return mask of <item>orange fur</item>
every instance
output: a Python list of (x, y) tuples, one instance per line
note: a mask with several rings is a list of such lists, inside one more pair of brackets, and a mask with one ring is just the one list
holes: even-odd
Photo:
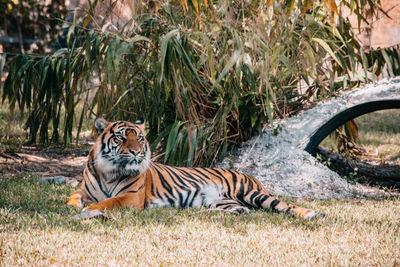
[(100, 211), (125, 207), (134, 207), (140, 210), (157, 206), (170, 206), (182, 208), (204, 206), (235, 213), (243, 212), (247, 213), (250, 208), (259, 208), (288, 213), (306, 218), (314, 217), (318, 213), (309, 209), (287, 204), (271, 196), (264, 187), (256, 178), (230, 170), (218, 168), (196, 168), (174, 167), (151, 162), (149, 145), (145, 138), (143, 121), (133, 123), (120, 121), (111, 123), (99, 117), (95, 122), (95, 126), (100, 134), (89, 153), (87, 166), (84, 172), (84, 179), (80, 188), (70, 198), (67, 205), (78, 207), (85, 203), (91, 204), (83, 210), (96, 210)]

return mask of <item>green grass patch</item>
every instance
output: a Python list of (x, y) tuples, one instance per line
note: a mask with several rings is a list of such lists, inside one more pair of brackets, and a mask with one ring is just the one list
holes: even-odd
[(360, 143), (366, 148), (368, 152), (385, 161), (391, 161), (396, 164), (400, 164), (400, 110), (396, 109), (391, 110), (374, 112), (359, 118), (358, 121), (360, 129), (359, 136), (360, 134)]
[(153, 209), (140, 212), (134, 209), (126, 209), (109, 212), (116, 220), (90, 219), (76, 221), (70, 218), (79, 211), (66, 208), (64, 204), (74, 189), (68, 185), (38, 184), (38, 176), (26, 176), (13, 179), (0, 179), (0, 266), (34, 265), (43, 266), (56, 264), (65, 265), (154, 265), (158, 266), (195, 265), (217, 266), (238, 265), (283, 265), (287, 266), (310, 265), (390, 265), (400, 261), (400, 226), (399, 199), (341, 200), (310, 200), (284, 199), (290, 202), (312, 208), (327, 213), (326, 219), (305, 220), (285, 215), (261, 211), (253, 211), (247, 216), (239, 216), (201, 209), (189, 209), (185, 210), (168, 208)]
[[(400, 110), (396, 109), (386, 110), (370, 113), (356, 118), (356, 121), (359, 127), (359, 139), (358, 143), (362, 145), (366, 149), (368, 154), (372, 156), (380, 159), (384, 162), (391, 162), (395, 164), (400, 164)], [(320, 144), (324, 147), (337, 152), (337, 141), (329, 136)]]
[[(0, 137), (6, 137), (8, 138), (13, 137), (17, 137), (21, 136), (25, 134), (24, 127), (24, 122), (25, 118), (18, 112), (11, 112), (8, 101), (6, 100), (2, 102), (2, 100), (0, 100), (1, 104), (0, 105)], [(0, 144), (4, 143), (4, 139), (0, 140)]]

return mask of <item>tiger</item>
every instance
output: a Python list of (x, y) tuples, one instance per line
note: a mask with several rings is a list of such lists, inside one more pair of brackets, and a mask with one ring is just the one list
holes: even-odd
[(254, 177), (224, 168), (178, 167), (166, 165), (152, 161), (150, 147), (145, 135), (145, 123), (142, 118), (134, 122), (122, 121), (110, 122), (99, 116), (94, 123), (94, 127), (98, 134), (94, 144), (90, 149), (80, 188), (71, 195), (66, 205), (70, 207), (83, 208), (81, 213), (96, 214), (105, 214), (104, 210), (118, 209), (126, 207), (130, 207), (142, 210), (154, 207), (199, 208), (203, 207), (235, 214), (248, 214), (251, 209), (261, 209), (298, 216), (307, 219), (324, 214), (314, 210), (286, 203), (270, 195), (261, 182)]

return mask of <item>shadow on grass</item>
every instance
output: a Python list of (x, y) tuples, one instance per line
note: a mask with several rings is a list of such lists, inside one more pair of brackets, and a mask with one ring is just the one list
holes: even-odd
[(270, 224), (287, 228), (293, 227), (311, 230), (316, 230), (325, 224), (323, 219), (306, 220), (288, 215), (272, 213), (267, 211), (255, 210), (248, 215), (233, 215), (218, 211), (212, 211), (205, 209), (186, 209), (158, 208), (141, 211), (131, 208), (127, 208), (115, 211), (106, 211), (116, 219), (110, 220), (98, 218), (86, 219), (77, 221), (70, 217), (80, 212), (78, 210), (64, 206), (69, 196), (75, 189), (68, 185), (46, 184), (39, 184), (37, 176), (29, 176), (4, 180), (0, 180), (0, 205), (1, 229), (9, 231), (14, 231), (32, 229), (43, 229), (62, 228), (74, 231), (88, 231), (99, 225), (119, 229), (127, 227), (137, 227), (153, 225), (161, 225), (165, 227), (176, 227), (183, 224), (194, 222), (202, 224), (216, 224), (222, 227), (230, 228), (236, 232), (247, 232), (248, 226), (250, 224), (260, 227)]

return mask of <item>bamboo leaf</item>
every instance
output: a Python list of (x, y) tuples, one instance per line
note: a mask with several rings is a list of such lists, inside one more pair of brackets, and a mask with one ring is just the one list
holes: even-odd
[(315, 38), (315, 37), (311, 39), (316, 42), (323, 47), (326, 52), (339, 64), (341, 68), (345, 69), (345, 66), (343, 66), (342, 62), (341, 62), (333, 51), (331, 47), (329, 46), (327, 42), (319, 38)]
[[(305, 3), (305, 7), (303, 8), (302, 15), (304, 15), (311, 7), (314, 3), (314, 1), (312, 0), (306, 0)], [(268, 2), (271, 1), (273, 0), (268, 0)]]
[(200, 0), (191, 0), (192, 3), (195, 9), (197, 14), (199, 13), (200, 9)]
[(353, 141), (356, 142), (359, 140), (358, 126), (354, 120), (349, 120), (351, 121), (346, 122), (344, 127), (346, 135)]
[(361, 59), (362, 64), (364, 73), (364, 81), (367, 82), (368, 80), (368, 66), (367, 59), (363, 50), (364, 49), (360, 49)]
[(74, 10), (73, 21), (71, 25), (68, 30), (67, 35), (67, 43), (69, 46), (70, 42), (71, 36), (75, 30), (77, 10)]
[(0, 91), (2, 90), (4, 85), (2, 81), (3, 76), (3, 72), (6, 60), (7, 54), (5, 53), (1, 54), (0, 55)]
[(187, 156), (187, 166), (191, 166), (196, 153), (198, 140), (197, 141), (198, 135), (198, 131), (197, 127), (193, 127), (195, 128), (191, 131), (191, 134), (189, 140), (189, 152)]
[(184, 11), (188, 11), (188, 5), (187, 0), (180, 0), (182, 6)]
[(176, 29), (171, 31), (164, 36), (161, 41), (160, 56), (160, 60), (161, 72), (159, 78), (159, 84), (163, 84), (162, 83), (164, 76), (165, 67), (166, 63), (166, 59), (167, 49), (171, 38), (178, 34), (180, 30)]
[(193, 63), (188, 55), (185, 50), (181, 42), (179, 41), (175, 38), (174, 40), (179, 47), (180, 48), (179, 52), (181, 52), (182, 57), (184, 60), (184, 61), (190, 69), (192, 73), (195, 77), (197, 81), (201, 84), (201, 82), (200, 77), (199, 77), (195, 67)]
[(167, 163), (170, 158), (170, 155), (175, 153), (176, 151), (176, 147), (175, 145), (177, 136), (179, 132), (179, 130), (182, 124), (181, 122), (176, 121), (171, 127), (170, 133), (169, 134), (165, 151), (164, 163)]
[(52, 55), (52, 57), (56, 57), (63, 56), (67, 54), (68, 54), (68, 49), (66, 48), (62, 48), (58, 50)]
[(240, 52), (239, 50), (235, 50), (235, 51), (231, 57), (226, 64), (216, 80), (216, 82), (217, 84), (221, 82), (222, 79), (226, 76), (229, 71), (238, 61), (240, 57)]
[(395, 76), (394, 73), (394, 69), (392, 63), (392, 61), (389, 56), (386, 50), (384, 49), (383, 48), (381, 52), (387, 66), (387, 71), (390, 77), (394, 77)]
[(291, 73), (293, 73), (293, 70), (291, 66), (290, 65), (288, 58), (283, 55), (280, 55), (278, 56), (280, 60), (285, 66), (289, 71)]
[(145, 41), (151, 43), (152, 41), (148, 38), (144, 36), (138, 35), (134, 35), (136, 36), (127, 39), (126, 41), (130, 43), (134, 43), (142, 41)]

